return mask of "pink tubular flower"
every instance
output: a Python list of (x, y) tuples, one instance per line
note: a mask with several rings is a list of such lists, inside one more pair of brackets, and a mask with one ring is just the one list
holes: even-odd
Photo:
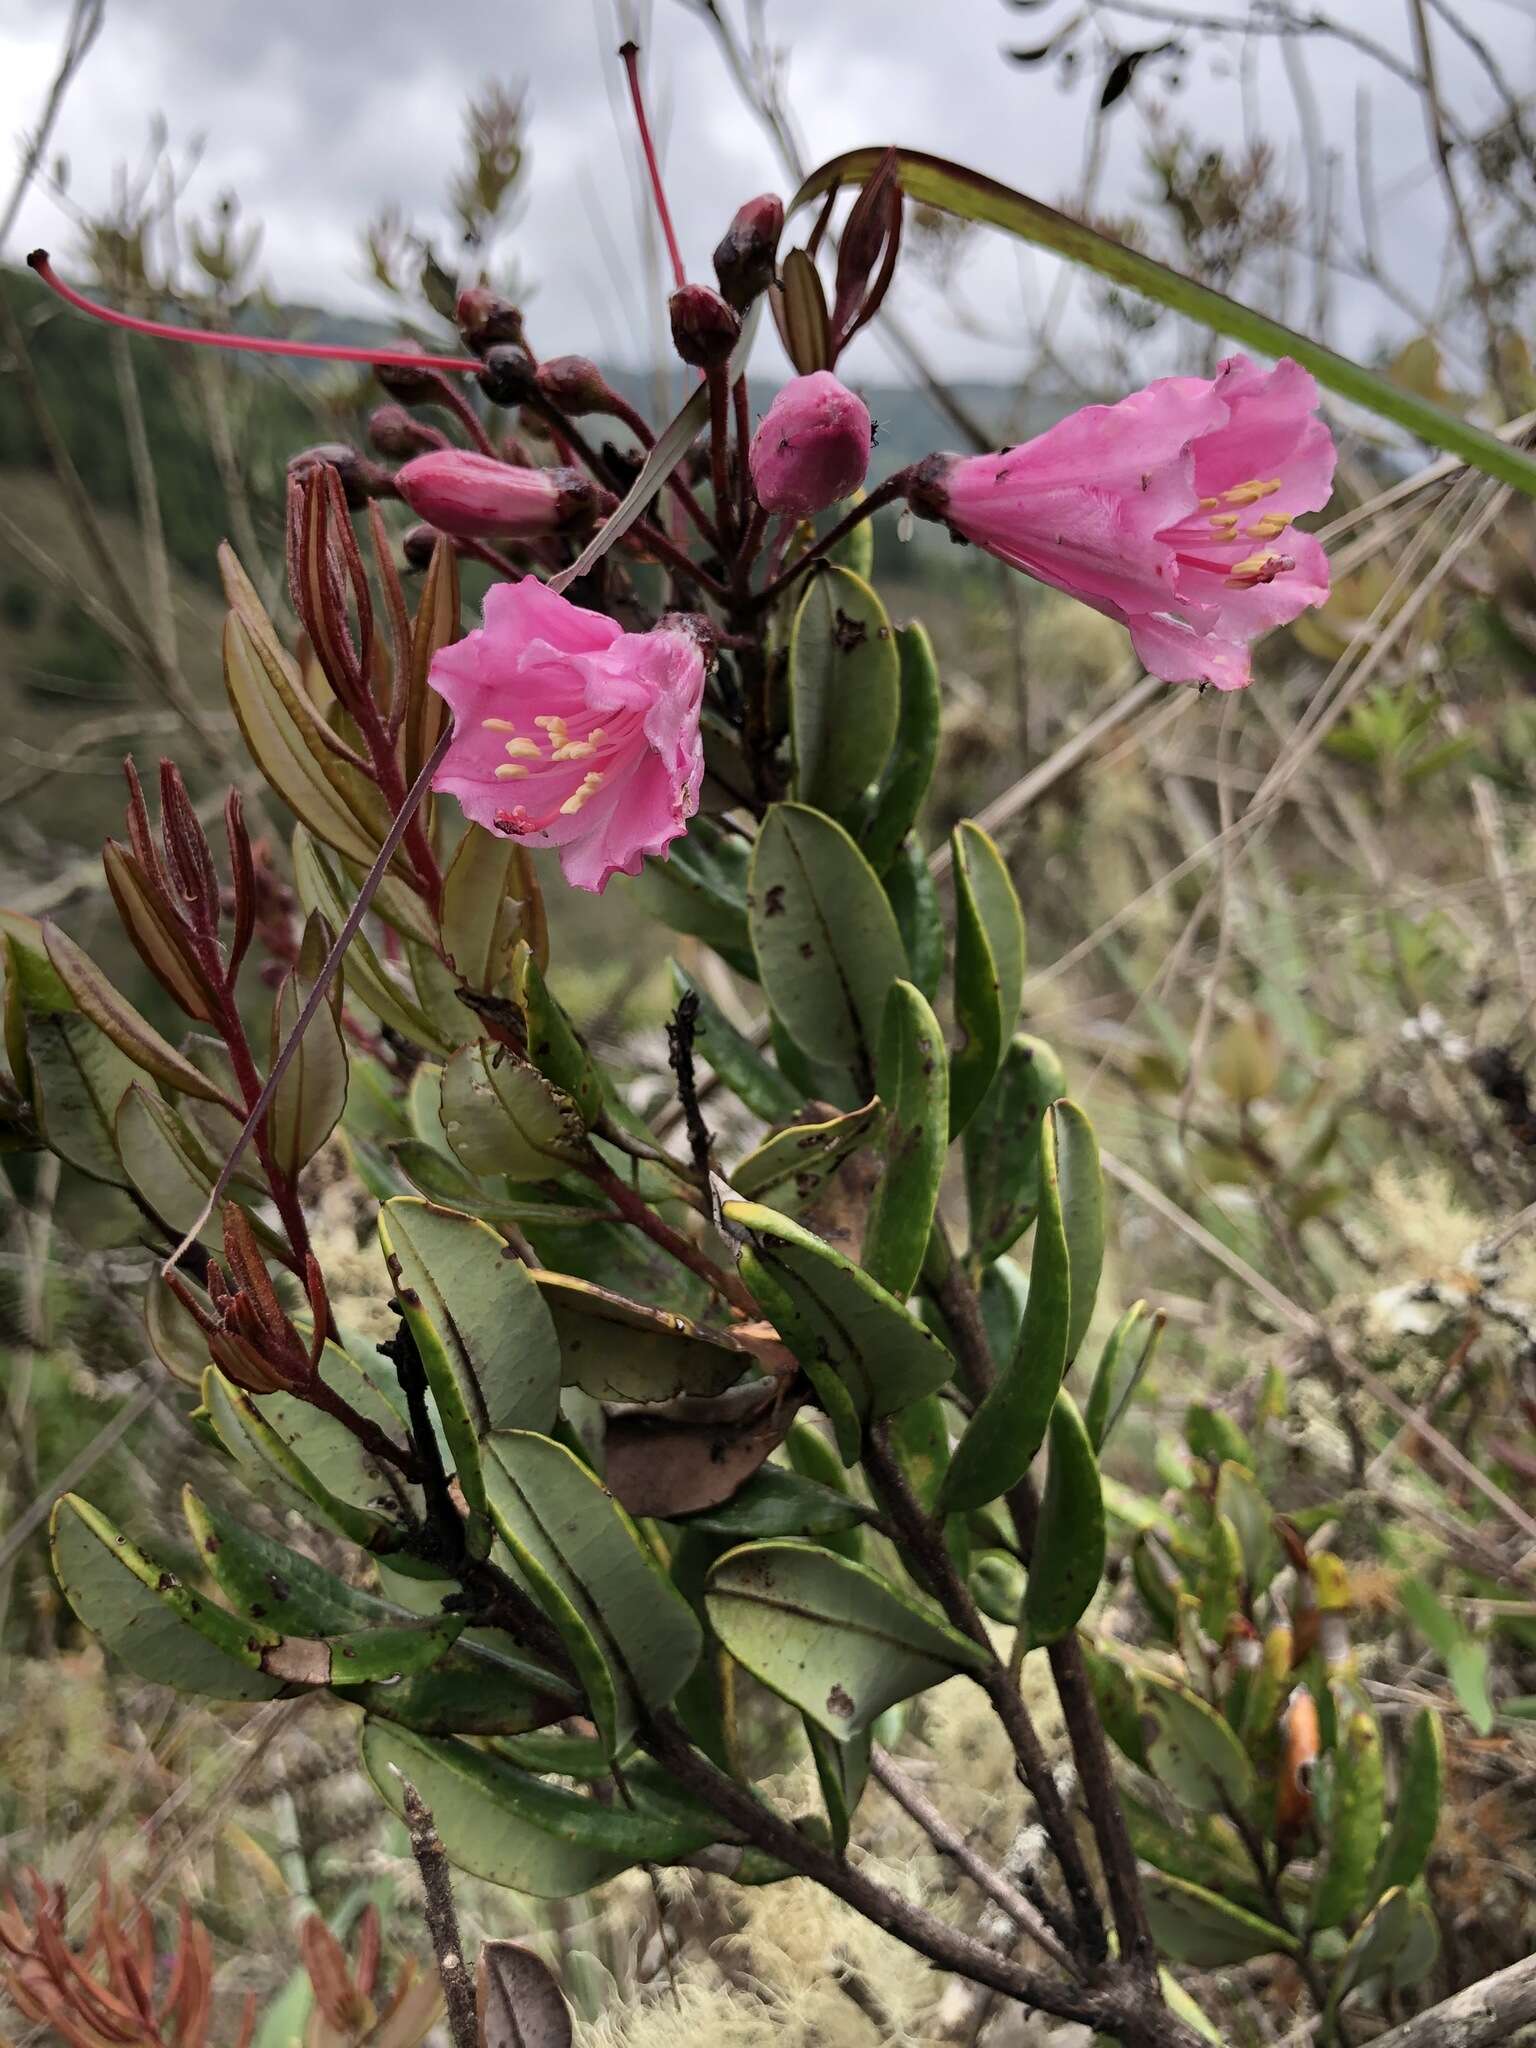
[(467, 816), (489, 830), (515, 836), (535, 847), (560, 847), (564, 875), (571, 885), (600, 894), (614, 872), (638, 873), (644, 857), (662, 855), (697, 809), (703, 774), (700, 716), (707, 663), (707, 639), (701, 623), (675, 616), (647, 633), (626, 633), (609, 617), (571, 604), (532, 576), (489, 588), (482, 627), (434, 655), (428, 679), (454, 711), (455, 735), (433, 787), (454, 796)]
[(821, 370), (793, 379), (778, 392), (753, 437), (749, 452), (749, 469), (758, 501), (766, 511), (806, 518), (849, 496), (863, 481), (869, 463), (873, 434), (871, 418), (863, 402), (828, 371)]
[(455, 448), (429, 451), (408, 461), (394, 474), (394, 487), (410, 509), (440, 531), (460, 538), (538, 538), (590, 520), (595, 497), (591, 484), (574, 469), (519, 467), (479, 453)]
[(1127, 626), (1143, 666), (1167, 681), (1208, 682), (1223, 690), (1242, 689), (1251, 681), (1249, 642), (1328, 598), (1330, 570), (1320, 542), (1291, 521), (1328, 503), (1336, 453), (1330, 430), (1315, 414), (1318, 395), (1314, 379), (1290, 358), (1265, 371), (1234, 355), (1211, 378), (1163, 379), (1113, 405), (1086, 407), (1029, 442), (997, 455), (928, 458), (914, 473), (908, 496), (914, 510)]

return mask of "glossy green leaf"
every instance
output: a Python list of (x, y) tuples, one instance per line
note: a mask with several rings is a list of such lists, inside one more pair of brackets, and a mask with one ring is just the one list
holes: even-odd
[(869, 585), (847, 569), (828, 564), (812, 574), (796, 613), (789, 642), (788, 693), (794, 760), (794, 794), (798, 800), (848, 824), (856, 822), (866, 791), (884, 770), (897, 729), (900, 690), (898, 650), (885, 608)]
[(868, 1214), (861, 1261), (871, 1276), (897, 1298), (905, 1298), (916, 1285), (932, 1229), (948, 1145), (948, 1064), (941, 1029), (927, 1000), (909, 981), (897, 980), (887, 997), (877, 1062), (877, 1088), (887, 1112), (884, 1167)]
[(1094, 1375), (1085, 1412), (1085, 1424), (1096, 1451), (1101, 1451), (1131, 1402), (1152, 1361), (1165, 1321), (1161, 1313), (1150, 1313), (1144, 1301), (1137, 1301), (1123, 1313), (1106, 1342)]
[(979, 1107), (1001, 1063), (1018, 1016), (1026, 954), (1024, 918), (1006, 864), (989, 836), (971, 821), (962, 821), (951, 834), (955, 895), (954, 1004), (961, 1040), (951, 1058), (950, 1109), (951, 1136), (959, 1135)]
[(1380, 1848), (1384, 1808), (1384, 1783), (1379, 1730), (1372, 1714), (1358, 1709), (1343, 1723), (1335, 1753), (1332, 1808), (1320, 1871), (1314, 1881), (1311, 1909), (1312, 1925), (1328, 1929), (1353, 1916), (1367, 1901)]
[(362, 1762), (376, 1789), (397, 1814), (403, 1813), (402, 1779), (410, 1782), (430, 1809), (449, 1861), (472, 1874), (538, 1898), (567, 1898), (597, 1886), (636, 1862), (667, 1862), (697, 1851), (714, 1837), (707, 1820), (605, 1802), (546, 1783), (506, 1759), (460, 1741), (426, 1738), (376, 1719), (367, 1720), (362, 1734)]
[(1158, 1950), (1175, 1961), (1203, 1969), (1215, 1969), (1263, 1955), (1295, 1953), (1299, 1944), (1290, 1932), (1213, 1892), (1162, 1872), (1149, 1872), (1142, 1880), (1148, 1915)]
[(980, 1669), (986, 1653), (873, 1571), (809, 1543), (787, 1540), (747, 1545), (727, 1553), (709, 1574), (706, 1603), (711, 1625), (733, 1658), (832, 1735), (845, 1739), (866, 1729), (886, 1708), (959, 1672)]
[(812, 1201), (843, 1159), (878, 1136), (883, 1113), (881, 1100), (873, 1099), (857, 1109), (825, 1121), (798, 1121), (769, 1137), (738, 1163), (729, 1176), (732, 1187), (745, 1199), (762, 1202), (791, 1214)]
[(685, 1316), (632, 1301), (566, 1273), (530, 1269), (530, 1277), (539, 1290), (552, 1319), (559, 1347), (562, 1381), (600, 1400), (645, 1402), (670, 1400), (680, 1395), (715, 1395), (735, 1383), (753, 1363), (753, 1356), (721, 1333), (713, 1332)]
[(909, 963), (909, 978), (930, 1002), (935, 1001), (948, 961), (944, 914), (933, 875), (915, 834), (908, 834), (881, 878)]
[[(904, 148), (897, 150), (897, 174), (904, 197), (915, 206), (935, 206), (964, 220), (987, 224), (1090, 269), (1245, 346), (1274, 357), (1291, 357), (1303, 364), (1326, 387), (1518, 489), (1536, 496), (1536, 464), (1520, 450), (1423, 397), (1420, 393), (1335, 353), (1324, 345), (1102, 233), (995, 180), (943, 158)], [(790, 212), (820, 199), (830, 189), (864, 184), (883, 166), (891, 151), (883, 145), (851, 151), (820, 166), (807, 177), (790, 203)]]
[(485, 1473), (492, 1515), (529, 1588), (563, 1637), (587, 1688), (592, 1717), (613, 1754), (632, 1734), (640, 1707), (659, 1708), (671, 1700), (697, 1663), (702, 1641), (698, 1621), (658, 1568), (629, 1521), (590, 1472), (563, 1447), (546, 1438), (523, 1432), (502, 1432), (488, 1439)]
[(108, 1650), (142, 1677), (189, 1692), (233, 1700), (269, 1700), (282, 1689), (282, 1681), (262, 1670), (262, 1653), (281, 1639), (276, 1632), (236, 1618), (198, 1594), (146, 1556), (96, 1510), (74, 1494), (65, 1494), (54, 1504), (50, 1524), (54, 1572), (69, 1604), (85, 1627), (101, 1637)]
[(943, 1499), (946, 1511), (977, 1508), (1001, 1496), (1024, 1475), (1044, 1439), (1065, 1369), (1071, 1322), (1069, 1254), (1062, 1214), (1058, 1169), (1056, 1111), (1052, 1105), (1041, 1127), (1041, 1198), (1033, 1242), (1029, 1286), (1016, 1345), (958, 1443), (945, 1484)]
[(754, 1291), (762, 1280), (776, 1297), (775, 1323), (824, 1399), (827, 1380), (835, 1379), (845, 1390), (857, 1416), (881, 1419), (938, 1390), (951, 1376), (955, 1365), (947, 1349), (890, 1294), (854, 1263), (795, 1222), (750, 1203), (728, 1202), (723, 1206), (726, 1222), (750, 1236), (740, 1255), (743, 1276)]
[(1250, 1470), (1228, 1459), (1221, 1464), (1218, 1474), (1215, 1502), (1217, 1513), (1226, 1519), (1235, 1531), (1241, 1554), (1242, 1575), (1254, 1594), (1268, 1586), (1280, 1563), (1279, 1543), (1275, 1535), (1273, 1510)]
[(529, 1182), (558, 1175), (586, 1154), (587, 1140), (582, 1119), (574, 1104), (527, 1062), (482, 1040), (460, 1046), (444, 1066), (442, 1081), (442, 1123), (451, 1149), (470, 1174), (504, 1174)]
[(648, 859), (634, 890), (649, 911), (675, 931), (704, 939), (733, 967), (755, 978), (756, 969), (748, 927), (748, 849), (743, 841), (703, 818), (695, 818), (685, 836), (673, 842), (666, 860)]
[[(383, 964), (367, 936), (360, 931), (349, 944), (344, 966), (348, 995), (412, 1044), (440, 1054), (448, 1053), (463, 1035), (457, 1033), (444, 1040), (407, 985)], [(358, 893), (331, 850), (301, 827), (293, 835), (292, 850), (295, 885), (305, 912), (322, 914), (332, 926), (339, 929)]]
[(1065, 1099), (1051, 1105), (1050, 1114), (1055, 1126), (1056, 1154), (1062, 1221), (1068, 1254), (1070, 1305), (1067, 1345), (1067, 1367), (1071, 1367), (1092, 1318), (1103, 1265), (1105, 1226), (1102, 1175), (1096, 1136), (1087, 1116), (1076, 1102)]
[[(267, 1118), (268, 1137), (278, 1171), (292, 1177), (302, 1168), (329, 1137), (344, 1109), (348, 1083), (348, 1054), (341, 1026), (342, 984), (336, 977), (312, 1018), (275, 1091)], [(273, 1006), (271, 1055), (273, 1061), (296, 1028), (299, 1016), (334, 940), (334, 932), (318, 911), (308, 920), (296, 964), (280, 983)]]
[(13, 1068), (29, 1089), (34, 1118), (50, 1150), (91, 1178), (126, 1186), (130, 1182), (119, 1156), (114, 1135), (116, 1112), (126, 1090), (137, 1080), (140, 1070), (91, 1020), (78, 1013), (43, 948), (41, 938), (6, 929), (7, 1044)]
[(1238, 1833), (1229, 1820), (1220, 1815), (1195, 1816), (1184, 1813), (1169, 1819), (1157, 1804), (1123, 1790), (1121, 1797), (1132, 1844), (1140, 1858), (1161, 1872), (1216, 1892), (1233, 1903), (1265, 1917), (1265, 1899)]
[[(876, 873), (884, 874), (917, 821), (937, 763), (942, 705), (940, 678), (931, 640), (923, 626), (916, 622), (896, 628), (896, 644), (899, 662), (899, 711), (894, 743), (860, 844)], [(861, 531), (872, 531), (867, 521)]]
[(589, 1051), (549, 989), (543, 973), (527, 940), (520, 940), (512, 952), (510, 983), (512, 995), (523, 1014), (529, 1061), (570, 1098), (590, 1127), (604, 1109), (604, 1081)]
[(804, 1723), (821, 1792), (833, 1849), (840, 1855), (846, 1852), (853, 1818), (868, 1779), (872, 1740), (868, 1730), (844, 1739), (832, 1734), (807, 1715)]
[(51, 920), (43, 921), (42, 938), (50, 960), (77, 1010), (94, 1024), (133, 1064), (164, 1084), (190, 1096), (217, 1102), (223, 1091), (163, 1038), (78, 946)]
[(1106, 1524), (1097, 1464), (1084, 1424), (1071, 1397), (1063, 1390), (1057, 1394), (1050, 1421), (1047, 1474), (1031, 1558), (1023, 1615), (1031, 1647), (1056, 1642), (1073, 1630), (1095, 1595), (1106, 1563)]
[(1359, 1984), (1390, 1969), (1406, 1945), (1414, 1928), (1413, 1903), (1407, 1891), (1399, 1887), (1387, 1891), (1359, 1926), (1331, 1974), (1327, 2008), (1330, 2021), (1351, 1991)]
[(752, 1042), (730, 1022), (716, 1002), (674, 960), (671, 964), (674, 987), (679, 998), (692, 994), (698, 1005), (694, 1028), (695, 1055), (707, 1063), (740, 1101), (767, 1124), (787, 1123), (800, 1113), (804, 1103), (801, 1094), (763, 1056)]
[(182, 1491), (182, 1507), (192, 1539), (210, 1576), (237, 1611), (282, 1633), (322, 1636), (373, 1626), (388, 1627), (417, 1618), (407, 1609), (353, 1585), (306, 1556), (247, 1527), (201, 1497), (188, 1485)]
[(752, 941), (765, 993), (792, 1040), (810, 1059), (849, 1070), (865, 1093), (872, 1093), (880, 1027), (888, 986), (907, 972), (906, 956), (891, 907), (876, 876), (845, 831), (830, 818), (796, 803), (769, 808), (756, 840), (751, 867), (749, 915)]
[(1392, 1888), (1411, 1884), (1425, 1866), (1438, 1829), (1445, 1771), (1445, 1738), (1442, 1718), (1433, 1708), (1425, 1706), (1413, 1717), (1405, 1739), (1390, 1827), (1382, 1843), (1372, 1880), (1371, 1893), (1379, 1897)]
[(1026, 1588), (1024, 1567), (1012, 1552), (999, 1549), (983, 1549), (973, 1555), (968, 1576), (971, 1590), (977, 1605), (985, 1616), (1001, 1625), (1012, 1627), (1017, 1625)]
[[(444, 874), (438, 929), (447, 963), (469, 990), (490, 994), (498, 990), (507, 976), (513, 947), (524, 934), (525, 919), (537, 904), (537, 885), (528, 848), (514, 838), (504, 837), (469, 823)], [(539, 921), (535, 913), (529, 920), (536, 927)]]
[(1233, 1731), (1219, 1714), (1195, 1693), (1148, 1673), (1142, 1679), (1143, 1714), (1147, 1725), (1147, 1756), (1152, 1773), (1184, 1805), (1198, 1813), (1225, 1811), (1229, 1806), (1244, 1810), (1253, 1796), (1256, 1782), (1252, 1763)]
[(1244, 1576), (1243, 1554), (1237, 1530), (1224, 1514), (1215, 1512), (1205, 1532), (1205, 1554), (1197, 1586), (1200, 1626), (1206, 1636), (1216, 1644), (1224, 1641), (1229, 1620), (1240, 1609)]
[(1018, 1032), (1011, 1039), (999, 1069), (973, 1117), (966, 1123), (963, 1146), (969, 1231), (969, 1258), (983, 1267), (1008, 1251), (1034, 1220), (1039, 1201), (1040, 1127), (1046, 1107), (1066, 1094), (1066, 1077), (1056, 1054), (1044, 1040)]
[[(128, 1086), (118, 1106), (115, 1123), (116, 1144), (130, 1182), (150, 1208), (178, 1233), (188, 1230), (196, 1222), (216, 1179), (216, 1170), (184, 1119), (137, 1079)], [(222, 1249), (222, 1236), (216, 1216), (205, 1223), (199, 1240), (212, 1250)]]
[(779, 1466), (765, 1465), (726, 1502), (686, 1518), (685, 1527), (736, 1542), (780, 1536), (823, 1536), (854, 1529), (872, 1517), (872, 1510), (848, 1493)]

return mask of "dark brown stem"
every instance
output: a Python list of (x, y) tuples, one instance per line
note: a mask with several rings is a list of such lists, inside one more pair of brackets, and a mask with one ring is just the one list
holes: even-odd
[(900, 1535), (903, 1548), (955, 1628), (986, 1650), (987, 1664), (974, 1676), (987, 1694), (1012, 1746), (1019, 1772), (1036, 1805), (1071, 1899), (1076, 1926), (1076, 1945), (1094, 1967), (1103, 1961), (1108, 1951), (1103, 1919), (1073, 1823), (1054, 1781), (1044, 1747), (1016, 1684), (999, 1658), (966, 1583), (956, 1568), (938, 1524), (922, 1510), (880, 1425), (867, 1431), (863, 1463), (877, 1496)]
[(651, 521), (639, 520), (629, 530), (625, 542), (637, 543), (663, 561), (681, 578), (695, 585), (721, 606), (729, 604), (729, 593), (724, 584), (692, 560), (683, 549)]
[(901, 470), (888, 478), (862, 500), (842, 519), (805, 549), (783, 572), (756, 593), (751, 605), (758, 610), (766, 608), (805, 571), (827, 555), (830, 550), (865, 520), (904, 493), (909, 473)]
[(641, 1196), (595, 1153), (590, 1153), (580, 1169), (601, 1188), (616, 1211), (670, 1255), (702, 1279), (712, 1292), (752, 1320), (762, 1313), (756, 1301), (738, 1277), (717, 1265), (708, 1255), (660, 1217)]
[(738, 460), (736, 517), (738, 532), (747, 529), (751, 508), (748, 459), (750, 440), (750, 419), (747, 384), (744, 377), (738, 377), (732, 388)]
[(473, 1975), (465, 1958), (451, 1886), (448, 1862), (430, 1810), (421, 1800), (412, 1782), (401, 1776), (404, 1816), (412, 1849), (423, 1884), (427, 1925), (436, 1961), (453, 2048), (477, 2048), (478, 2034)]

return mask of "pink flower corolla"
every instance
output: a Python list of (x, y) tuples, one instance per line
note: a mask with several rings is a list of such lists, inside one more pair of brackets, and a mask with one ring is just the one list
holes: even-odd
[(492, 585), (485, 598), (483, 626), (434, 655), (428, 678), (454, 712), (454, 737), (433, 787), (454, 796), (467, 816), (489, 830), (519, 838), (532, 847), (559, 847), (564, 875), (573, 886), (600, 893), (614, 872), (638, 873), (644, 857), (663, 854), (697, 809), (704, 770), (699, 721), (709, 654), (705, 622), (675, 615), (648, 633), (626, 633), (611, 618), (572, 604), (533, 577)]
[(509, 464), (481, 453), (454, 448), (418, 454), (394, 473), (394, 488), (413, 512), (439, 530), (458, 538), (537, 538), (591, 521), (596, 497), (588, 480), (572, 468), (536, 468)]
[(756, 496), (766, 511), (806, 518), (849, 496), (865, 480), (872, 444), (872, 422), (866, 405), (829, 371), (821, 370), (793, 379), (777, 393), (754, 436), (749, 449), (749, 468)]
[(1313, 377), (1289, 358), (1267, 371), (1236, 355), (1221, 363), (1214, 379), (1179, 377), (1160, 380), (1114, 404), (1087, 406), (1034, 439), (998, 455), (931, 458), (916, 469), (907, 494), (914, 511), (946, 522), (964, 538), (1128, 626), (1137, 656), (1150, 672), (1168, 681), (1210, 683), (1225, 691), (1245, 687), (1251, 679), (1249, 643), (1328, 598), (1330, 568), (1319, 540), (1291, 524), (1299, 514), (1320, 509), (1329, 499), (1336, 454), (1331, 432), (1315, 412), (1318, 395)]

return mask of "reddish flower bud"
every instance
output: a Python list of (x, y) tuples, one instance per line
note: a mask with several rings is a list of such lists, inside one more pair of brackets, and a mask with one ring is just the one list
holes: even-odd
[(404, 561), (411, 570), (424, 571), (429, 567), (438, 542), (442, 537), (436, 528), (424, 523), (411, 526), (401, 537), (401, 548)]
[(755, 433), (749, 450), (749, 468), (758, 501), (767, 511), (805, 518), (849, 496), (864, 481), (872, 445), (872, 423), (867, 407), (832, 374), (822, 369), (791, 381), (780, 390)]
[(537, 393), (536, 367), (532, 357), (524, 347), (509, 343), (494, 346), (486, 351), (484, 368), (476, 379), (487, 398), (496, 405), (509, 407), (523, 405)]
[(539, 391), (564, 413), (572, 418), (609, 410), (612, 393), (598, 366), (589, 359), (573, 354), (545, 360), (536, 372)]
[(317, 444), (300, 451), (288, 459), (287, 468), (289, 478), (296, 478), (309, 470), (320, 467), (333, 467), (340, 478), (348, 509), (361, 509), (370, 497), (388, 492), (390, 485), (389, 473), (348, 443)]
[(382, 454), (397, 460), (404, 460), (426, 449), (450, 445), (441, 433), (417, 420), (400, 404), (392, 403), (376, 407), (368, 418), (368, 435), (371, 445)]
[(547, 535), (590, 520), (596, 503), (592, 485), (574, 468), (519, 468), (477, 453), (452, 448), (419, 455), (395, 473), (396, 490), (413, 511), (443, 533), (469, 538), (504, 536), (523, 540)]
[(713, 254), (713, 263), (723, 296), (737, 311), (744, 311), (772, 280), (777, 247), (784, 223), (784, 203), (774, 194), (765, 194), (749, 201), (739, 209)]
[(511, 344), (522, 348), (524, 341), (524, 324), (520, 309), (510, 301), (484, 287), (469, 287), (459, 292), (454, 318), (464, 341), (477, 354), (484, 355), (496, 345)]
[(719, 293), (704, 285), (686, 284), (673, 293), (668, 302), (674, 348), (685, 363), (701, 369), (721, 368), (728, 360), (742, 329), (739, 315)]
[[(425, 367), (419, 370), (394, 362), (374, 364), (374, 374), (378, 382), (391, 397), (408, 404), (430, 403), (440, 392), (439, 372)], [(412, 352), (409, 344), (403, 344), (406, 350)]]

